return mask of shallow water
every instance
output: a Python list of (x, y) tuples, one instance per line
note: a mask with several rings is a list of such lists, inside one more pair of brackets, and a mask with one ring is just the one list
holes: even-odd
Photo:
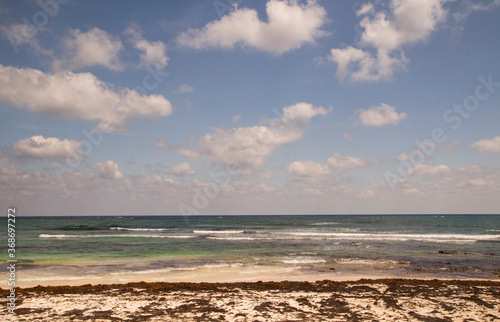
[(338, 279), (351, 274), (364, 275), (463, 278), (498, 278), (500, 263), (500, 216), (483, 215), (451, 216), (303, 216), (172, 216), (96, 217), (17, 217), (17, 236), (16, 251), (19, 282), (96, 279), (153, 277), (160, 280), (213, 278), (218, 275), (222, 279), (246, 278), (262, 276), (286, 276), (297, 279), (303, 276), (331, 277)]

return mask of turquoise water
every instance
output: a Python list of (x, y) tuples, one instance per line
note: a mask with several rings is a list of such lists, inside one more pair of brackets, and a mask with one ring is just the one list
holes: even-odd
[(309, 274), (331, 271), (367, 274), (381, 273), (403, 276), (416, 274), (443, 277), (496, 278), (500, 267), (500, 216), (482, 215), (446, 216), (308, 216), (161, 216), (107, 217), (18, 217), (16, 253), (19, 263), (18, 269), (31, 279), (47, 274), (53, 277), (58, 275), (65, 276), (88, 274), (118, 274), (130, 272), (138, 273), (164, 269), (170, 271), (194, 270), (210, 267), (218, 268), (228, 266), (243, 269), (262, 266), (291, 269)]

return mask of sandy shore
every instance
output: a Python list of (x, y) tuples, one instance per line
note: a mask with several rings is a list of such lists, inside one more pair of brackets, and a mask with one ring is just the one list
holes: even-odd
[(379, 279), (342, 282), (327, 281), (315, 282), (195, 283), (135, 283), (104, 285), (54, 286), (17, 289), (17, 317), (10, 315), (7, 311), (7, 291), (2, 289), (0, 314), (3, 321), (281, 321), (398, 321), (500, 321), (500, 281), (430, 280), (400, 279)]

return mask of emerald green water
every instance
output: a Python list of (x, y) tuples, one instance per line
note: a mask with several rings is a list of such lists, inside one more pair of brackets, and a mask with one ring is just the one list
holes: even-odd
[[(392, 270), (400, 274), (416, 272), (428, 272), (429, 276), (443, 275), (464, 277), (495, 278), (500, 264), (500, 215), (430, 216), (305, 216), (176, 216), (94, 217), (18, 217), (16, 223), (16, 257), (19, 269), (30, 278), (59, 275), (63, 276), (93, 273), (98, 274), (147, 271), (153, 269), (181, 270), (186, 269), (195, 270), (200, 267), (221, 267), (235, 265), (243, 268), (265, 266), (289, 268), (310, 272), (323, 272), (331, 269), (361, 272)], [(4, 242), (2, 252), (7, 255), (7, 246)], [(6, 219), (1, 234), (6, 234)]]

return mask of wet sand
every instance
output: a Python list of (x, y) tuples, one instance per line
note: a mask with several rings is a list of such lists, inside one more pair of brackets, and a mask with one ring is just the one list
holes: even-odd
[(362, 279), (357, 281), (339, 282), (330, 281), (306, 282), (288, 282), (184, 283), (136, 283), (101, 285), (61, 286), (40, 286), (31, 288), (17, 289), (16, 318), (7, 312), (7, 291), (2, 289), (0, 314), (3, 321), (282, 321), (480, 321), (500, 321), (500, 281), (388, 279)]

